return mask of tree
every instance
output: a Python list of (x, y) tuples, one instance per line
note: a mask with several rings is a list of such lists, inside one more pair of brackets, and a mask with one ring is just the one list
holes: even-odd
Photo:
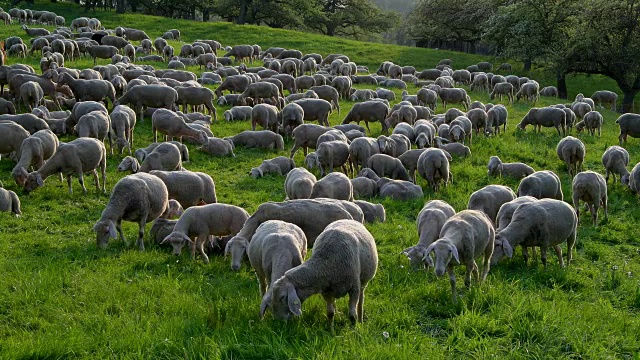
[(640, 0), (591, 0), (585, 4), (579, 18), (579, 23), (570, 42), (568, 53), (562, 64), (568, 72), (575, 72), (593, 74), (599, 74), (609, 77), (615, 81), (623, 92), (622, 112), (633, 112), (633, 102), (636, 95), (640, 90)]
[(376, 7), (370, 0), (313, 0), (311, 10), (305, 14), (305, 26), (326, 35), (333, 36), (346, 36), (357, 37), (361, 35), (373, 33), (379, 33), (391, 30), (395, 24), (399, 22), (399, 15), (394, 12), (385, 12)]

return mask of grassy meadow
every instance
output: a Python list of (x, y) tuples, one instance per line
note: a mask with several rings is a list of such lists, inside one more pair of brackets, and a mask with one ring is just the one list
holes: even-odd
[[(247, 261), (239, 272), (231, 272), (228, 259), (212, 256), (210, 265), (190, 260), (187, 252), (175, 258), (168, 249), (148, 244), (145, 253), (113, 239), (105, 250), (97, 249), (92, 228), (108, 200), (108, 195), (96, 192), (91, 177), (85, 177), (88, 194), (84, 196), (75, 177), (72, 196), (54, 176), (46, 180), (45, 186), (28, 195), (18, 189), (9, 174), (14, 165), (9, 159), (0, 160), (0, 182), (20, 195), (23, 215), (17, 218), (5, 212), (0, 216), (0, 359), (118, 358), (123, 359), (286, 359), (290, 358), (443, 359), (459, 358), (570, 359), (640, 358), (640, 241), (638, 197), (619, 184), (609, 183), (609, 221), (601, 214), (598, 228), (592, 227), (586, 213), (579, 231), (574, 260), (568, 269), (559, 268), (555, 255), (549, 255), (549, 268), (544, 271), (539, 261), (525, 265), (520, 253), (492, 268), (485, 284), (463, 287), (464, 267), (456, 269), (460, 302), (452, 303), (448, 278), (436, 278), (433, 272), (413, 271), (400, 251), (418, 242), (415, 219), (424, 202), (434, 198), (447, 201), (457, 210), (465, 209), (470, 193), (488, 184), (503, 184), (516, 189), (518, 182), (504, 178), (487, 178), (486, 167), (489, 157), (497, 154), (505, 161), (523, 161), (538, 170), (549, 169), (561, 176), (565, 199), (571, 199), (571, 179), (554, 150), (560, 138), (554, 129), (544, 128), (541, 134), (514, 129), (531, 105), (518, 103), (510, 107), (507, 133), (473, 140), (472, 157), (452, 161), (453, 184), (434, 195), (420, 178), (418, 182), (425, 190), (425, 199), (405, 202), (372, 198), (386, 207), (387, 223), (366, 225), (376, 239), (380, 260), (378, 272), (366, 291), (365, 322), (354, 327), (348, 322), (346, 298), (338, 300), (335, 336), (327, 330), (324, 301), (317, 295), (304, 303), (302, 317), (286, 323), (259, 317), (260, 297), (256, 278)], [(107, 28), (121, 25), (143, 29), (153, 38), (171, 28), (180, 28), (184, 39), (211, 38), (228, 45), (245, 43), (285, 47), (326, 54), (341, 52), (374, 71), (383, 59), (420, 69), (434, 66), (440, 58), (452, 58), (457, 69), (482, 60), (474, 55), (360, 42), (255, 26), (238, 26), (226, 23), (201, 23), (139, 15), (97, 12), (88, 14), (98, 17)], [(284, 152), (236, 148), (236, 158), (213, 158), (190, 144), (191, 160), (185, 168), (210, 174), (216, 183), (219, 202), (233, 204), (253, 212), (262, 202), (284, 200), (283, 176), (252, 179), (248, 171), (267, 158), (288, 154), (293, 142), (287, 140)], [(572, 133), (586, 143), (587, 157), (583, 168), (604, 173), (600, 157), (607, 147), (618, 143), (617, 114), (603, 110), (605, 121), (601, 138)], [(598, 77), (575, 76), (569, 79), (570, 96), (602, 89), (616, 89), (611, 81)], [(83, 11), (73, 5), (39, 1), (31, 9), (48, 9), (66, 17), (68, 23)], [(216, 137), (225, 137), (250, 128), (250, 122), (225, 123), (223, 119), (210, 127)], [(135, 128), (135, 149), (153, 141), (149, 119)], [(109, 155), (107, 185), (109, 191), (124, 174), (115, 172), (122, 155)], [(632, 165), (640, 161), (640, 141), (632, 138), (627, 145)], [(334, 112), (330, 118), (331, 125), (339, 124), (354, 103), (341, 101), (341, 113)], [(18, 25), (0, 26), (0, 38), (18, 34), (28, 39)], [(24, 59), (9, 58), (9, 63), (26, 62), (37, 68), (40, 56), (34, 55)], [(124, 223), (125, 234), (130, 241), (137, 236), (137, 224)], [(77, 68), (92, 67), (92, 61), (85, 58), (66, 65)], [(472, 100), (489, 101), (487, 93), (472, 92)], [(558, 99), (542, 98), (537, 106), (556, 104)], [(372, 125), (373, 136), (380, 135), (380, 125)], [(303, 165), (302, 152), (297, 152), (296, 164)], [(217, 107), (218, 119), (228, 107)]]

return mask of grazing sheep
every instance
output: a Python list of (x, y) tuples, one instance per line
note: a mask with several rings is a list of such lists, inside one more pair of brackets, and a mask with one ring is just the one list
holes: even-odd
[(383, 222), (387, 221), (386, 220), (386, 213), (383, 205), (379, 204), (374, 204), (366, 201), (360, 200), (355, 200), (354, 202), (363, 212), (366, 223)]
[(14, 152), (19, 153), (23, 140), (30, 136), (30, 133), (17, 123), (11, 122), (4, 122), (0, 121), (0, 154), (8, 154)]
[(516, 100), (519, 101), (522, 97), (525, 101), (529, 101), (535, 104), (539, 97), (539, 86), (537, 82), (529, 82), (522, 84), (519, 90), (516, 94)]
[(447, 186), (450, 179), (449, 162), (443, 150), (431, 148), (425, 150), (418, 159), (417, 170), (421, 177), (425, 179), (434, 192), (437, 192), (440, 188), (440, 181), (444, 182), (445, 186)]
[(354, 198), (370, 198), (376, 196), (379, 192), (378, 186), (376, 181), (365, 177), (357, 177), (351, 180), (353, 190)]
[(56, 152), (59, 145), (59, 140), (51, 130), (45, 129), (37, 132), (23, 140), (20, 149), (16, 154), (18, 161), (11, 173), (14, 180), (18, 186), (24, 186), (28, 175), (29, 168), (33, 166), (37, 169), (43, 166), (44, 162), (52, 156)]
[[(539, 199), (529, 196), (522, 196), (502, 205), (499, 210), (496, 219), (496, 234), (506, 228), (511, 222), (514, 212), (520, 205), (537, 201)], [(494, 251), (491, 262), (492, 266), (497, 264), (498, 260), (505, 256), (502, 241), (495, 243)], [(528, 258), (528, 249), (526, 244), (522, 244), (524, 258)]]
[(363, 225), (353, 220), (341, 220), (330, 224), (321, 234), (314, 245), (311, 258), (301, 265), (286, 272), (284, 276), (276, 281), (270, 289), (271, 297), (264, 298), (261, 308), (270, 307), (275, 317), (280, 320), (288, 320), (292, 315), (301, 316), (301, 305), (308, 297), (316, 293), (322, 294), (327, 304), (327, 316), (330, 328), (333, 329), (335, 310), (335, 299), (349, 294), (349, 316), (352, 323), (363, 322), (364, 317), (363, 308), (365, 290), (369, 282), (375, 275), (378, 263), (378, 258), (375, 240)]
[(130, 156), (125, 157), (118, 167), (119, 171), (129, 170), (133, 173), (138, 172), (150, 172), (151, 170), (178, 171), (182, 169), (182, 163), (181, 159), (182, 155), (180, 149), (175, 145), (171, 143), (161, 143), (150, 152), (146, 154), (142, 162), (139, 166), (136, 159)]
[(620, 116), (616, 121), (620, 128), (619, 142), (621, 147), (627, 140), (627, 135), (636, 138), (640, 138), (640, 115), (631, 113), (627, 113)]
[(572, 111), (576, 114), (576, 117), (581, 119), (589, 112), (593, 110), (593, 106), (592, 108), (588, 103), (582, 102), (575, 102), (571, 107)]
[(182, 105), (184, 112), (187, 112), (187, 105), (198, 106), (202, 105), (209, 111), (209, 115), (212, 115), (217, 122), (216, 110), (213, 104), (214, 94), (210, 89), (203, 87), (181, 87), (174, 88), (178, 94), (178, 98), (176, 103)]
[(371, 133), (369, 126), (369, 122), (379, 122), (382, 126), (382, 131), (384, 134), (388, 134), (388, 127), (385, 121), (391, 111), (385, 103), (378, 101), (367, 101), (360, 103), (356, 103), (349, 112), (341, 124), (348, 124), (352, 122), (360, 123), (360, 121), (364, 121), (368, 132)]
[(235, 157), (234, 150), (234, 144), (231, 140), (227, 138), (223, 139), (212, 137), (208, 137), (206, 142), (201, 146), (201, 150), (211, 155), (216, 156), (228, 156)]
[(0, 188), (0, 212), (11, 212), (17, 216), (21, 215), (21, 206), (19, 198), (16, 193), (10, 190), (7, 190), (3, 188)]
[(374, 154), (368, 158), (367, 167), (373, 170), (378, 176), (383, 177), (388, 177), (395, 180), (399, 180), (412, 181), (407, 172), (407, 171), (400, 160), (385, 154)]
[(603, 122), (603, 118), (601, 114), (597, 111), (590, 111), (583, 116), (583, 120), (580, 123), (576, 124), (576, 129), (579, 133), (585, 126), (590, 134), (594, 137), (596, 129), (598, 132), (598, 136), (601, 137), (601, 130)]
[(585, 156), (586, 149), (583, 143), (578, 139), (572, 136), (568, 136), (562, 139), (561, 139), (557, 146), (556, 150), (558, 157), (566, 163), (570, 176), (573, 176), (582, 170), (582, 166)]
[(609, 146), (604, 153), (602, 157), (602, 162), (605, 169), (605, 179), (608, 183), (609, 175), (613, 173), (613, 181), (615, 182), (616, 173), (619, 177), (621, 184), (628, 184), (630, 172), (626, 169), (629, 163), (629, 153), (623, 148), (619, 146)]
[(144, 251), (144, 234), (145, 224), (157, 218), (168, 210), (168, 194), (166, 186), (157, 177), (147, 174), (141, 173), (127, 176), (117, 182), (112, 191), (110, 199), (101, 216), (92, 229), (96, 232), (96, 240), (98, 247), (105, 248), (110, 238), (117, 238), (119, 232), (121, 240), (128, 246), (121, 225), (122, 220), (138, 222), (139, 226), (137, 244), (140, 250)]
[[(560, 244), (567, 241), (567, 267), (570, 263), (572, 258), (572, 250), (576, 240), (577, 228), (577, 215), (573, 208), (563, 201), (551, 199), (543, 199), (522, 204), (516, 209), (508, 226), (497, 233), (495, 241), (497, 247), (502, 249), (502, 253), (508, 257), (513, 257), (513, 248), (518, 245), (535, 246), (541, 248), (541, 258), (545, 269), (547, 265), (547, 251), (550, 246), (555, 249), (560, 265), (564, 266)], [(500, 254), (496, 253), (495, 258), (491, 261), (496, 262), (500, 260)], [(528, 253), (524, 252), (525, 262), (528, 263)]]
[(286, 200), (305, 199), (309, 199), (313, 190), (314, 185), (317, 181), (316, 177), (302, 166), (298, 168), (294, 168), (287, 174), (284, 185), (285, 192), (287, 196)]
[(352, 185), (349, 179), (346, 175), (339, 173), (331, 173), (314, 183), (311, 194), (309, 198), (313, 199), (318, 198), (328, 198), (332, 199), (353, 201), (353, 190)]
[(176, 199), (184, 209), (188, 208), (192, 206), (207, 204), (217, 203), (217, 199), (215, 185), (210, 175), (201, 172), (181, 171), (168, 171), (152, 170), (149, 173), (160, 178), (164, 182), (167, 187), (169, 195), (169, 199)]
[(330, 125), (328, 120), (328, 116), (332, 113), (332, 104), (328, 101), (321, 99), (305, 98), (292, 102), (302, 107), (305, 121), (312, 121), (316, 120), (322, 125), (329, 127)]
[(562, 136), (566, 136), (566, 114), (562, 109), (546, 107), (548, 108), (531, 108), (522, 120), (517, 126), (518, 129), (524, 130), (527, 125), (531, 124), (535, 127), (537, 126), (539, 132), (541, 132), (541, 127), (555, 127), (560, 136), (560, 128), (562, 128)]
[(401, 134), (405, 136), (409, 139), (410, 142), (415, 143), (416, 137), (416, 133), (414, 132), (414, 128), (410, 124), (406, 123), (403, 122), (398, 124), (394, 127), (393, 134)]
[(183, 118), (176, 113), (170, 110), (160, 108), (155, 111), (152, 116), (152, 129), (154, 137), (154, 141), (157, 141), (157, 132), (163, 133), (166, 141), (168, 137), (179, 137), (181, 140), (183, 136), (194, 138), (201, 144), (205, 144), (207, 141), (207, 136), (206, 132), (192, 128), (186, 124)]
[(602, 109), (604, 104), (610, 105), (611, 111), (616, 111), (617, 101), (618, 96), (615, 92), (604, 90), (594, 92), (591, 98), (593, 102), (598, 104)]
[(411, 149), (411, 143), (407, 137), (403, 135), (399, 134), (393, 134), (388, 137), (381, 134), (377, 139), (379, 147), (381, 153), (389, 155), (393, 157), (398, 157), (407, 151)]
[(125, 105), (117, 105), (113, 110), (110, 116), (112, 130), (115, 134), (116, 138), (116, 145), (118, 149), (118, 153), (122, 154), (126, 147), (131, 155), (131, 146), (133, 146), (133, 133), (136, 123), (136, 114), (132, 109)]
[(210, 235), (218, 236), (235, 235), (239, 232), (242, 227), (244, 222), (249, 218), (248, 212), (240, 207), (224, 204), (209, 204), (201, 206), (191, 207), (185, 211), (176, 224), (171, 234), (164, 238), (162, 243), (168, 243), (172, 245), (174, 255), (179, 256), (184, 245), (189, 244), (191, 251), (191, 259), (195, 260), (196, 249), (205, 263), (209, 264), (209, 259), (204, 250), (204, 245)]
[(515, 199), (516, 195), (511, 188), (500, 185), (489, 185), (472, 193), (469, 199), (467, 208), (470, 210), (478, 210), (484, 212), (489, 218), (493, 224), (495, 224), (497, 215), (500, 208), (503, 204)]
[(42, 130), (49, 129), (47, 122), (30, 113), (23, 113), (25, 114), (11, 115), (6, 114), (4, 115), (0, 115), (0, 121), (7, 123), (8, 122), (12, 122), (20, 126), (28, 132), (28, 133), (33, 134), (38, 131)]
[(386, 178), (381, 178), (376, 182), (379, 189), (379, 196), (382, 198), (390, 198), (397, 201), (405, 201), (419, 199), (423, 197), (424, 195), (421, 187), (408, 181), (398, 180), (394, 180)]
[(471, 152), (470, 148), (460, 143), (455, 142), (453, 143), (443, 143), (447, 140), (439, 137), (435, 137), (433, 144), (435, 148), (438, 148), (443, 150), (450, 155), (454, 155), (458, 157), (471, 157)]
[(465, 110), (469, 108), (470, 104), (470, 99), (465, 90), (457, 88), (442, 88), (437, 92), (442, 102), (443, 107), (446, 109), (448, 103), (452, 104), (455, 103), (461, 103)]
[[(495, 232), (493, 225), (485, 213), (474, 210), (464, 210), (448, 218), (443, 226), (438, 239), (429, 245), (426, 252), (428, 257), (433, 252), (435, 256), (434, 267), (436, 276), (441, 276), (448, 272), (454, 302), (457, 302), (456, 281), (453, 267), (457, 264), (464, 264), (466, 268), (465, 279), (465, 286), (469, 287), (471, 282), (471, 274), (474, 273), (477, 281), (481, 282), (485, 280), (490, 268), (490, 261), (494, 250)], [(484, 254), (482, 275), (480, 275), (475, 259)]]
[(553, 97), (558, 97), (559, 95), (558, 89), (554, 86), (546, 86), (540, 90), (540, 96)]
[[(158, 146), (164, 142), (154, 142), (149, 145), (145, 148), (136, 149), (134, 153), (135, 158), (141, 163), (145, 160), (143, 159)], [(181, 157), (183, 162), (189, 162), (189, 151), (187, 146), (177, 141), (172, 141), (168, 142), (174, 145), (180, 149)]]
[(469, 145), (473, 144), (472, 143), (473, 131), (473, 125), (471, 121), (465, 116), (458, 116), (448, 125), (450, 126), (449, 133), (449, 140), (456, 142), (462, 142), (464, 145), (465, 139), (469, 141)]
[(19, 94), (19, 98), (25, 106), (29, 108), (29, 111), (31, 111), (42, 103), (44, 97), (44, 93), (41, 87), (37, 82), (32, 81), (28, 81), (20, 86)]
[(338, 140), (324, 142), (317, 146), (317, 150), (312, 157), (310, 153), (305, 159), (305, 162), (309, 168), (318, 167), (320, 170), (321, 176), (333, 172), (335, 167), (342, 167), (344, 173), (349, 174), (347, 167), (349, 158), (349, 145), (344, 141)]
[(518, 187), (517, 194), (519, 197), (524, 196), (531, 196), (538, 199), (547, 198), (563, 200), (563, 196), (560, 179), (554, 172), (547, 170), (537, 171), (530, 175), (522, 179)]
[(503, 163), (498, 156), (492, 156), (489, 161), (488, 166), (488, 176), (505, 176), (513, 178), (519, 180), (534, 173), (535, 171), (534, 169), (526, 164), (517, 162), (515, 163)]
[(118, 53), (118, 48), (110, 45), (85, 45), (85, 50), (88, 55), (93, 59), (95, 66), (97, 63), (97, 58), (104, 59), (110, 59)]
[(265, 129), (278, 133), (280, 128), (280, 113), (277, 107), (272, 105), (264, 104), (256, 104), (252, 109), (252, 113), (251, 117), (252, 123), (252, 130), (256, 131), (255, 130), (258, 123)]
[(110, 153), (113, 154), (113, 134), (111, 130), (111, 121), (109, 115), (101, 110), (97, 111), (93, 111), (81, 116), (75, 128), (75, 131), (79, 138), (96, 138), (104, 143), (104, 139), (108, 137), (110, 148)]
[[(415, 172), (417, 169), (418, 160), (420, 156), (426, 149), (416, 149), (414, 150), (408, 150), (398, 157), (404, 167), (408, 172), (410, 180), (414, 183), (416, 182)], [(448, 159), (451, 158), (449, 154)]]
[(633, 167), (633, 168), (631, 172), (625, 182), (625, 179), (623, 179), (623, 183), (626, 183), (631, 190), (638, 194), (640, 194), (640, 162)]
[(608, 220), (608, 207), (607, 184), (605, 179), (601, 174), (591, 171), (585, 171), (577, 174), (574, 178), (572, 185), (572, 195), (573, 203), (578, 221), (580, 225), (580, 218), (579, 201), (581, 200), (585, 202), (591, 213), (593, 223), (594, 227), (597, 226), (598, 210), (601, 205), (603, 206), (605, 214), (605, 220)]
[(257, 178), (265, 176), (266, 174), (270, 174), (287, 175), (290, 171), (296, 167), (295, 162), (291, 159), (284, 156), (280, 156), (272, 159), (267, 160), (263, 160), (260, 166), (251, 169), (250, 174), (253, 178)]
[(84, 179), (83, 174), (91, 172), (94, 178), (96, 189), (100, 191), (100, 185), (96, 169), (100, 168), (102, 179), (102, 191), (106, 193), (106, 150), (104, 144), (96, 139), (88, 138), (78, 138), (61, 146), (45, 164), (36, 171), (29, 174), (26, 180), (24, 189), (27, 193), (43, 186), (47, 177), (56, 173), (61, 173), (67, 176), (68, 189), (70, 194), (72, 193), (71, 178), (73, 173), (77, 174), (79, 182), (85, 194), (87, 193), (84, 183)]
[(284, 141), (282, 136), (269, 130), (253, 131), (246, 130), (234, 136), (225, 139), (231, 140), (234, 145), (234, 147), (240, 145), (246, 148), (260, 148), (280, 150), (284, 150)]
[(500, 101), (502, 101), (505, 94), (508, 98), (509, 103), (513, 104), (514, 100), (514, 86), (510, 83), (506, 82), (502, 82), (497, 84), (493, 87), (493, 91), (490, 94), (490, 99), (493, 100), (499, 97)]
[(429, 200), (422, 208), (417, 217), (416, 222), (419, 239), (417, 244), (403, 250), (402, 254), (408, 257), (412, 266), (416, 269), (426, 266), (433, 266), (433, 262), (427, 253), (427, 249), (431, 243), (435, 242), (439, 237), (442, 228), (446, 221), (456, 213), (454, 208), (444, 201), (438, 200)]
[(506, 132), (506, 127), (508, 115), (508, 111), (504, 105), (499, 104), (491, 107), (487, 112), (486, 132), (489, 133), (494, 132), (498, 134), (500, 133), (500, 126), (503, 125), (503, 131)]
[(161, 85), (142, 85), (129, 88), (123, 96), (117, 99), (113, 106), (121, 105), (130, 105), (139, 115), (142, 123), (144, 120), (144, 108), (156, 108), (173, 109), (178, 97), (177, 91), (170, 87)]

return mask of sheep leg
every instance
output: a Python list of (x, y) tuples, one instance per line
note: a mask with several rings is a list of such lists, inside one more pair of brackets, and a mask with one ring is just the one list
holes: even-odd
[(119, 234), (121, 241), (126, 245), (124, 246), (128, 247), (128, 243), (125, 237), (124, 238), (124, 233), (122, 227), (122, 219), (118, 219), (118, 220), (116, 223), (116, 228)]
[(139, 225), (138, 238), (135, 244), (139, 246), (139, 251), (143, 251), (145, 250), (144, 243), (144, 232), (146, 223), (147, 215), (148, 214), (142, 214), (145, 216), (142, 216), (140, 222), (139, 220)]
[(199, 253), (202, 257), (205, 264), (209, 264), (209, 259), (204, 250), (204, 244), (208, 237), (208, 235), (204, 234), (205, 235), (201, 234), (196, 238), (196, 244), (195, 244)]
[(72, 175), (70, 174), (67, 175), (67, 179), (69, 194), (72, 194)]
[(358, 289), (354, 289), (350, 292), (349, 297), (349, 317), (352, 324), (354, 326), (359, 319), (358, 309), (361, 291), (360, 287), (356, 288)]
[(597, 222), (599, 205), (598, 202), (596, 202), (590, 206), (590, 210), (593, 224), (594, 227), (597, 227)]
[(264, 296), (265, 292), (266, 294), (268, 284), (267, 281), (266, 276), (265, 278), (264, 274), (258, 274), (258, 278), (259, 282), (261, 296)]
[[(547, 267), (547, 252), (548, 246), (546, 245), (542, 245), (541, 247), (540, 245), (541, 251), (541, 260), (543, 264), (545, 271)], [(562, 261), (561, 258), (560, 256), (560, 261)], [(561, 262), (561, 266), (563, 266), (562, 264)]]
[(332, 332), (333, 334), (334, 328), (335, 305), (335, 299), (332, 297), (328, 295), (323, 295), (323, 297), (326, 303), (328, 325)]
[(483, 261), (483, 270), (481, 278), (480, 277), (480, 282), (484, 282), (485, 281), (487, 276), (490, 269), (490, 262), (493, 251), (494, 246), (490, 244), (485, 250), (485, 254)]
[(364, 288), (361, 288), (359, 292), (359, 297), (357, 310), (358, 316), (358, 321), (363, 324), (364, 318), (363, 305), (365, 296), (364, 293)]
[(92, 173), (94, 179), (94, 183), (96, 187), (96, 191), (100, 192), (100, 184), (97, 170), (95, 169), (93, 169), (91, 173)]
[(365, 123), (368, 133), (371, 134), (371, 130), (370, 130), (368, 121), (365, 121)]
[(468, 288), (470, 286), (471, 278), (471, 276), (472, 274), (476, 281), (477, 282), (481, 281), (480, 280), (479, 272), (479, 268), (477, 264), (474, 259), (471, 272), (469, 275), (468, 279), (468, 283), (467, 284), (467, 279), (465, 279), (465, 284)]
[(450, 265), (448, 266), (447, 267), (447, 272), (450, 280), (450, 284), (452, 293), (453, 300), (456, 304), (457, 302), (456, 282), (455, 275), (453, 268), (454, 267)]
[(580, 215), (579, 204), (579, 200), (578, 196), (574, 191), (573, 198), (573, 205), (575, 209), (577, 217), (578, 223), (579, 226), (580, 224)]

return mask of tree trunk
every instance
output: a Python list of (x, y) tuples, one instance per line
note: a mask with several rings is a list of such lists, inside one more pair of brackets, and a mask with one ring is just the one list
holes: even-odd
[(138, 5), (136, 1), (129, 1), (129, 5), (131, 6), (131, 11), (135, 13), (136, 11), (137, 13), (137, 5)]
[(125, 13), (126, 5), (125, 0), (116, 0), (116, 13), (121, 14)]
[(331, 36), (335, 36), (336, 26), (332, 24), (328, 23), (326, 24), (325, 25), (327, 30), (326, 31), (326, 35)]
[(567, 99), (568, 95), (568, 93), (566, 81), (566, 74), (559, 73), (558, 75), (557, 73), (557, 81), (558, 97), (562, 99)]
[(623, 94), (624, 94), (623, 98), (622, 107), (622, 113), (630, 113), (634, 112), (634, 100), (638, 90), (623, 90)]
[(246, 0), (242, 0), (240, 3), (240, 13), (237, 19), (237, 24), (244, 24), (246, 23), (246, 19), (248, 8), (248, 4)]
[(202, 11), (202, 21), (204, 22), (208, 22), (210, 18), (210, 9), (208, 8), (203, 8)]
[(524, 71), (530, 71), (532, 66), (532, 60), (530, 58), (526, 58), (524, 62)]

